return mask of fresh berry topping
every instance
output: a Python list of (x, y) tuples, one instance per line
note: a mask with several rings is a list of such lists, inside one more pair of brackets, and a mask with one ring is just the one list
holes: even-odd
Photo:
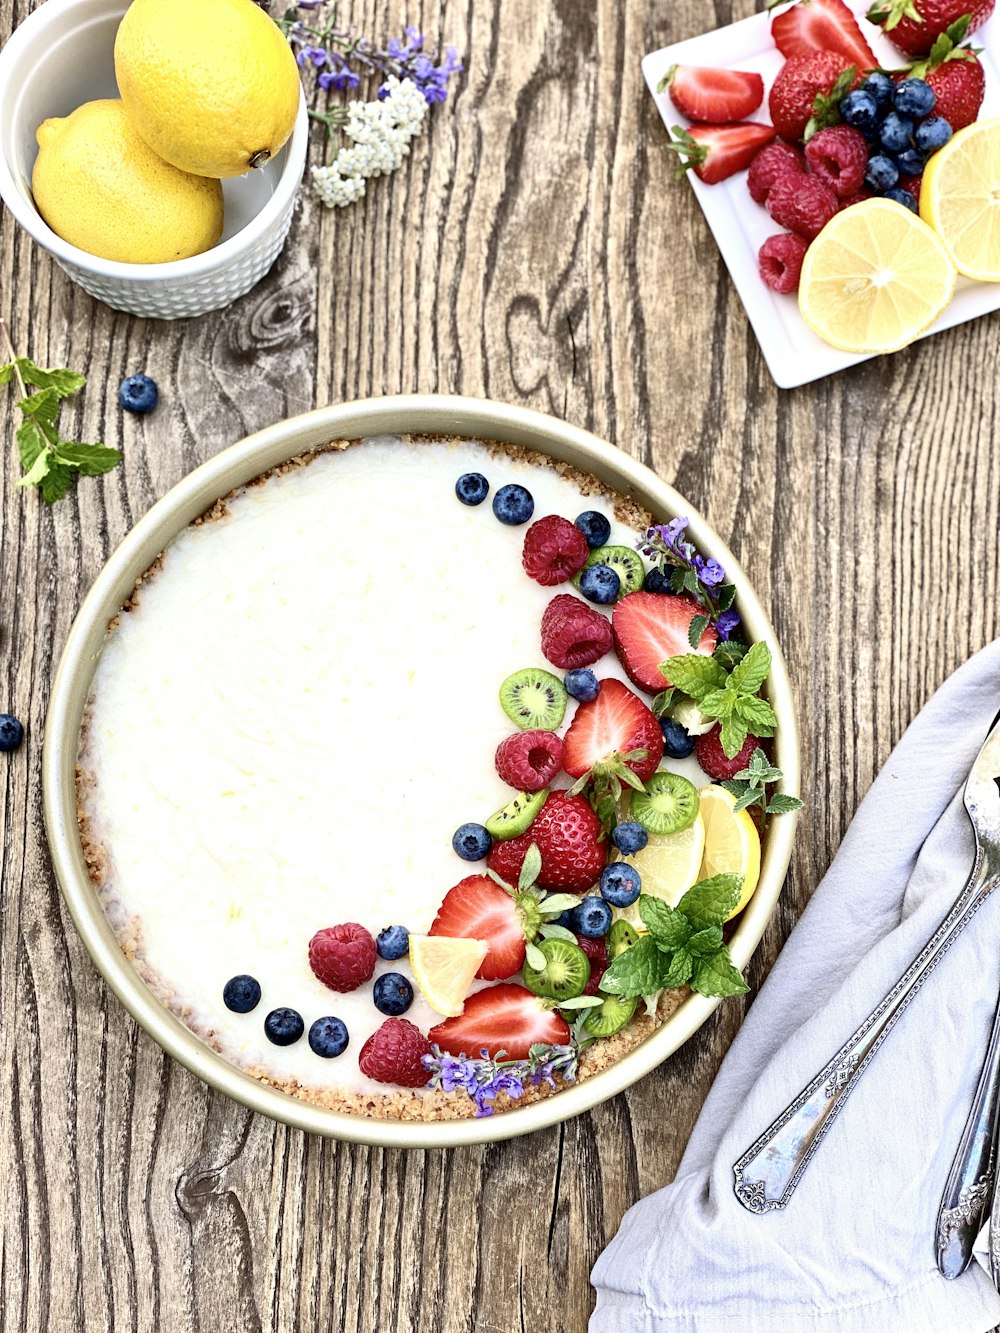
[(914, 135), (914, 146), (923, 155), (928, 156), (943, 147), (952, 137), (952, 127), (946, 119), (941, 116), (930, 116), (916, 127)]
[(603, 615), (570, 594), (559, 594), (551, 601), (544, 612), (541, 624), (541, 646), (544, 656), (556, 666), (565, 669), (591, 665), (611, 649), (611, 625)]
[(581, 935), (577, 935), (577, 942), (582, 951), (586, 954), (590, 962), (591, 971), (589, 980), (584, 990), (584, 995), (595, 995), (599, 992), (600, 983), (607, 968), (609, 961), (607, 942), (605, 938), (592, 939)]
[(685, 777), (669, 770), (660, 770), (647, 781), (644, 792), (635, 792), (631, 799), (631, 811), (633, 818), (640, 822), (652, 833), (658, 836), (672, 835), (690, 827), (698, 817), (700, 800), (697, 788)]
[(924, 157), (919, 151), (911, 147), (898, 154), (895, 160), (900, 173), (910, 175), (922, 173), (924, 165)]
[(156, 407), (158, 400), (158, 389), (154, 380), (145, 374), (127, 376), (121, 383), (118, 394), (119, 405), (125, 410), (137, 414), (147, 414)]
[(588, 600), (600, 605), (615, 603), (621, 593), (621, 578), (609, 565), (596, 564), (582, 571), (579, 584), (580, 591)]
[(850, 89), (853, 78), (842, 78), (847, 70), (857, 67), (843, 55), (828, 49), (791, 56), (779, 72), (769, 94), (769, 108), (772, 122), (779, 136), (791, 142), (798, 142), (802, 140), (811, 121), (816, 122), (818, 129), (835, 122), (839, 114), (839, 102)]
[(565, 582), (586, 565), (590, 549), (584, 535), (576, 526), (560, 516), (550, 515), (535, 522), (526, 531), (522, 555), (523, 567), (528, 576), (544, 586), (551, 586)]
[(695, 747), (696, 757), (704, 772), (711, 778), (717, 781), (725, 781), (732, 780), (736, 774), (746, 768), (760, 741), (757, 737), (749, 735), (738, 754), (731, 759), (725, 755), (721, 742), (721, 726), (715, 726), (708, 732), (698, 737)]
[(11, 752), (19, 746), (24, 736), (24, 729), (22, 723), (11, 714), (3, 713), (0, 717), (0, 752)]
[(896, 202), (904, 206), (910, 211), (914, 213), (918, 213), (918, 206), (916, 198), (908, 191), (898, 186), (886, 190), (884, 198)]
[(673, 595), (670, 578), (660, 567), (654, 567), (645, 573), (643, 581), (643, 590), (652, 593), (660, 595)]
[(347, 1027), (342, 1020), (334, 1016), (325, 1016), (316, 1020), (309, 1029), (308, 1042), (314, 1053), (326, 1059), (335, 1058), (342, 1054), (349, 1044), (349, 1035)]
[(985, 77), (983, 67), (976, 54), (966, 47), (961, 47), (962, 55), (956, 55), (954, 49), (937, 65), (932, 64), (924, 76), (936, 95), (936, 114), (947, 121), (955, 132), (975, 122), (983, 102), (985, 91)]
[(695, 746), (695, 740), (681, 723), (674, 719), (669, 717), (659, 719), (664, 741), (664, 754), (670, 758), (685, 758), (691, 755)]
[[(496, 767), (501, 780), (520, 791), (537, 792), (548, 786), (562, 766), (563, 742), (553, 733), (544, 729), (516, 733), (500, 743), (495, 754)], [(490, 849), (488, 845), (482, 855), (487, 855)], [(469, 857), (465, 859), (482, 859)]]
[(900, 188), (904, 189), (913, 195), (919, 205), (923, 176), (922, 171), (920, 174), (912, 176), (900, 176), (898, 183)]
[(962, 27), (959, 41), (979, 28), (990, 16), (994, 10), (995, 0), (918, 0), (874, 0), (867, 14), (868, 20), (882, 27), (889, 38), (899, 49), (910, 55), (925, 55), (930, 52), (938, 38), (967, 15), (970, 21)]
[(589, 548), (597, 548), (607, 544), (611, 534), (611, 524), (607, 517), (600, 512), (591, 510), (582, 512), (575, 520), (575, 526), (583, 533)]
[(874, 197), (871, 191), (863, 187), (860, 191), (840, 201), (840, 211)]
[(873, 93), (863, 86), (847, 94), (840, 104), (840, 113), (845, 125), (856, 129), (863, 137), (874, 132), (877, 127), (879, 119), (879, 105)]
[(547, 1008), (545, 1002), (520, 985), (506, 983), (482, 989), (468, 997), (462, 1015), (447, 1019), (430, 1030), (428, 1038), (442, 1050), (454, 1055), (479, 1055), (483, 1049), (493, 1059), (502, 1050), (508, 1060), (527, 1059), (533, 1044), (555, 1045), (568, 1043), (570, 1036), (569, 1026), (554, 1009)]
[(779, 176), (787, 174), (802, 174), (805, 169), (805, 160), (802, 151), (794, 145), (779, 140), (767, 145), (758, 152), (751, 163), (748, 174), (748, 189), (753, 199), (759, 204), (764, 205), (771, 187)]
[(767, 209), (774, 221), (808, 241), (812, 241), (839, 210), (839, 201), (829, 186), (815, 176), (806, 175), (800, 178), (785, 177), (776, 181), (769, 194)]
[(287, 1007), (280, 1007), (269, 1012), (264, 1021), (264, 1032), (268, 1040), (277, 1046), (288, 1046), (300, 1039), (304, 1030), (304, 1023), (300, 1014), (294, 1009)]
[(515, 838), (525, 832), (544, 804), (547, 794), (543, 789), (533, 793), (520, 790), (513, 800), (489, 817), (486, 822), (487, 831), (496, 842)]
[(615, 862), (605, 867), (601, 874), (600, 887), (601, 895), (610, 906), (618, 908), (627, 908), (638, 900), (641, 892), (641, 876), (634, 867), (624, 862)]
[(373, 1001), (376, 1008), (387, 1016), (398, 1017), (407, 1011), (412, 1004), (414, 996), (413, 987), (407, 978), (398, 972), (387, 972), (377, 978), (373, 988)]
[(492, 838), (484, 826), (470, 822), (460, 826), (453, 835), (452, 842), (453, 849), (461, 859), (471, 862), (482, 860), (487, 856), (492, 846)]
[(865, 78), (861, 86), (873, 96), (880, 110), (888, 108), (892, 101), (895, 90), (896, 84), (890, 75), (880, 70), (875, 70)]
[(761, 75), (752, 72), (680, 65), (673, 65), (660, 86), (666, 86), (674, 106), (691, 121), (712, 124), (727, 124), (743, 120), (753, 114), (763, 101), (764, 87)]
[(806, 146), (806, 158), (813, 173), (828, 186), (838, 198), (845, 198), (857, 192), (863, 184), (868, 160), (868, 145), (861, 131), (844, 124), (819, 131)]
[(319, 930), (312, 938), (309, 945), (309, 962), (314, 973), (323, 984), (338, 992), (350, 992), (373, 977), (377, 953), (375, 942), (369, 931), (358, 923), (346, 923)]
[[(594, 701), (580, 705), (564, 738), (563, 767), (571, 777), (580, 778), (594, 770), (612, 772), (623, 763), (644, 782), (656, 770), (663, 753), (663, 736), (656, 717), (641, 699), (618, 680), (612, 678), (602, 681), (600, 693)], [(643, 751), (643, 757), (626, 757)], [(650, 597), (654, 594), (635, 594)]]
[(602, 938), (607, 934), (612, 922), (612, 912), (607, 902), (601, 897), (589, 896), (584, 898), (572, 912), (573, 925), (571, 927), (574, 933), (589, 938)]
[(403, 925), (390, 925), (381, 931), (376, 938), (376, 947), (378, 956), (387, 961), (394, 961), (405, 956), (409, 948), (409, 931)]
[(759, 150), (775, 138), (775, 130), (770, 126), (753, 122), (733, 125), (692, 125), (687, 131), (675, 126), (673, 130), (674, 138), (668, 141), (668, 147), (677, 152), (682, 161), (680, 172), (690, 168), (705, 184), (716, 184), (747, 168)]
[(577, 944), (559, 938), (550, 938), (542, 940), (536, 947), (545, 963), (538, 968), (527, 962), (522, 973), (524, 986), (534, 994), (561, 1003), (579, 996), (589, 981), (591, 968), (588, 958)]
[(596, 698), (600, 687), (596, 675), (588, 668), (579, 668), (568, 672), (564, 679), (564, 685), (568, 694), (579, 702), (588, 702)]
[(494, 515), (502, 523), (509, 526), (518, 526), (527, 522), (531, 519), (534, 509), (534, 499), (526, 488), (517, 484), (508, 484), (498, 490), (492, 503)]
[(487, 497), (490, 487), (487, 478), (479, 473), (466, 473), (459, 477), (455, 486), (455, 491), (458, 498), (462, 503), (468, 506), (476, 506), (482, 503)]
[(895, 109), (901, 116), (918, 119), (928, 116), (934, 108), (936, 99), (933, 89), (925, 80), (917, 78), (908, 78), (898, 84), (894, 93), (893, 104)]
[[(623, 668), (632, 681), (645, 690), (656, 693), (663, 690), (667, 683), (658, 667), (669, 657), (692, 652), (688, 635), (694, 618), (702, 613), (700, 607), (691, 599), (682, 596), (667, 598), (643, 591), (628, 594), (617, 604), (613, 613), (612, 624), (615, 647)], [(710, 656), (717, 644), (717, 633), (709, 626), (704, 631), (695, 651)]]
[(500, 685), (499, 700), (503, 710), (513, 723), (524, 730), (539, 729), (553, 730), (561, 724), (566, 710), (566, 692), (561, 681), (551, 673), (541, 668), (527, 668), (511, 673)]
[(631, 856), (642, 850), (648, 843), (648, 833), (642, 825), (634, 821), (625, 821), (616, 825), (611, 832), (611, 839), (614, 845), (622, 855)]
[(758, 267), (761, 278), (769, 288), (782, 294), (789, 294), (798, 290), (802, 267), (809, 244), (801, 237), (785, 231), (768, 238), (762, 245), (758, 255)]
[(428, 1082), (429, 1075), (422, 1062), (424, 1056), (431, 1053), (429, 1041), (412, 1022), (392, 1016), (363, 1044), (359, 1057), (359, 1067), (365, 1076), (377, 1082), (414, 1088), (422, 1086)]
[(231, 978), (225, 985), (223, 991), (223, 1000), (226, 1007), (234, 1013), (247, 1013), (252, 1011), (260, 1001), (261, 995), (261, 988), (259, 982), (251, 976), (244, 974)]
[(771, 32), (773, 40), (779, 51), (786, 57), (806, 55), (814, 51), (830, 51), (838, 53), (859, 70), (873, 69), (878, 63), (862, 34), (856, 18), (844, 0), (801, 0), (772, 19)]
[(899, 170), (894, 160), (885, 153), (879, 153), (870, 158), (867, 166), (865, 180), (867, 185), (877, 193), (883, 193), (897, 184), (899, 177)]
[(911, 146), (914, 127), (912, 120), (901, 116), (893, 110), (884, 119), (879, 130), (879, 141), (886, 153), (894, 155), (901, 153)]
[[(487, 944), (488, 952), (476, 974), (480, 979), (493, 980), (511, 977), (518, 972), (523, 964), (525, 953), (524, 922), (514, 897), (487, 875), (476, 875), (465, 878), (447, 892), (428, 933), (432, 936), (479, 940)], [(490, 868), (499, 849), (511, 845), (507, 843), (495, 844), (490, 856)], [(518, 883), (515, 874), (509, 883)]]
[[(548, 891), (583, 893), (597, 881), (607, 859), (607, 844), (602, 839), (601, 822), (585, 796), (556, 791), (549, 794), (542, 808), (525, 833), (511, 840), (495, 844), (488, 860), (488, 868), (509, 884), (517, 884), (524, 858), (533, 842), (537, 846), (542, 863), (537, 879), (538, 886)], [(581, 705), (581, 712), (596, 705)], [(598, 700), (604, 697), (606, 681)]]

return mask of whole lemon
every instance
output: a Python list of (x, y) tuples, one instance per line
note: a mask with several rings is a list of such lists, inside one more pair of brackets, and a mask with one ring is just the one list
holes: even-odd
[(280, 149), (292, 133), (299, 103), (300, 83), (295, 57), (279, 28), (252, 0), (133, 0), (119, 27), (115, 45), (115, 68), (122, 101), (144, 139), (160, 156), (182, 170), (209, 177), (229, 178), (261, 166)]
[(32, 176), (33, 195), (40, 214), (58, 236), (94, 256), (119, 262), (145, 264), (167, 262), (196, 255), (216, 245), (223, 227), (223, 197), (220, 182), (185, 173), (158, 158), (139, 135), (119, 100), (100, 100), (84, 104), (66, 117), (46, 119), (36, 132), (39, 149)]

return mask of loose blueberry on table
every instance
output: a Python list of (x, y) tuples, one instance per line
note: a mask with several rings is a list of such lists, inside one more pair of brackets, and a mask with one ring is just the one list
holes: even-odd
[(156, 382), (144, 373), (126, 377), (119, 387), (118, 398), (120, 406), (126, 411), (137, 414), (147, 414), (153, 411), (157, 405), (159, 396)]

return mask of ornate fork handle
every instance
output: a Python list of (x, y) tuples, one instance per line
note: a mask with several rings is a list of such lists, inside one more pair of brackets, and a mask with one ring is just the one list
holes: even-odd
[(942, 924), (878, 1006), (800, 1094), (734, 1165), (736, 1199), (752, 1213), (761, 1214), (785, 1207), (805, 1169), (846, 1100), (904, 1009), (990, 892), (1000, 881), (1000, 876), (987, 874), (980, 846), (968, 882)]

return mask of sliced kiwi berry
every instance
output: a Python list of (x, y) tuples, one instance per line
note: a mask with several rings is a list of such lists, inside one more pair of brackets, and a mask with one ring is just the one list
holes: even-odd
[(535, 995), (560, 1002), (572, 999), (582, 994), (590, 978), (591, 965), (587, 956), (578, 946), (560, 938), (549, 938), (542, 941), (536, 946), (545, 959), (545, 968), (537, 969), (526, 963), (522, 972), (524, 984)]
[(600, 1005), (590, 1009), (583, 1024), (584, 1031), (595, 1037), (608, 1037), (620, 1031), (633, 1018), (638, 1002), (636, 997), (626, 998), (609, 994)]
[(668, 835), (683, 831), (693, 824), (698, 815), (700, 801), (697, 788), (684, 776), (665, 770), (659, 770), (646, 781), (644, 792), (633, 792), (631, 799), (631, 818), (642, 824), (651, 834)]
[(485, 822), (485, 827), (490, 836), (496, 840), (505, 840), (513, 838), (525, 832), (543, 806), (548, 793), (547, 788), (535, 793), (519, 792), (510, 803), (493, 814)]
[(639, 936), (635, 929), (624, 919), (617, 919), (613, 923), (609, 931), (606, 941), (607, 954), (610, 962), (632, 947), (638, 942)]
[(501, 706), (509, 719), (522, 730), (555, 730), (562, 722), (566, 710), (567, 694), (562, 681), (550, 672), (540, 668), (526, 668), (513, 673), (502, 682), (499, 693)]
[[(607, 545), (594, 549), (590, 554), (583, 569), (599, 564), (608, 566), (619, 576), (621, 587), (618, 600), (630, 593), (642, 589), (645, 576), (645, 568), (639, 555), (628, 547), (615, 545)], [(582, 570), (573, 577), (573, 584), (579, 589)]]

